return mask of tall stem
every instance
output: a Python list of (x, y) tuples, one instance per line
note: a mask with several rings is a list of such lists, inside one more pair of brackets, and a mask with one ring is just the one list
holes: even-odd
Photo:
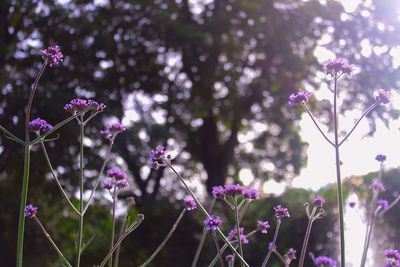
[(339, 150), (339, 146), (338, 131), (339, 133), (338, 124), (337, 99), (337, 82), (338, 78), (335, 74), (334, 85), (334, 110), (333, 114), (334, 118), (334, 129), (335, 157), (336, 163), (337, 185), (338, 202), (339, 212), (339, 217), (340, 239), (341, 267), (345, 267), (346, 262), (345, 261), (345, 248), (344, 225), (344, 218), (343, 199), (341, 179), (341, 167), (340, 169), (341, 164)]
[(16, 261), (16, 267), (22, 267), (23, 261), (24, 233), (25, 225), (25, 216), (24, 212), (27, 200), (28, 189), (29, 185), (30, 157), (30, 148), (29, 141), (30, 143), (29, 128), (30, 116), (34, 95), (37, 89), (39, 81), (48, 63), (46, 60), (39, 72), (32, 87), (26, 108), (25, 127), (25, 135), (24, 164), (24, 168), (22, 186), (20, 201), (20, 207), (18, 229), (17, 254)]
[(214, 230), (212, 233), (212, 234), (214, 242), (216, 247), (220, 262), (221, 267), (225, 267), (224, 260), (222, 255), (221, 248), (219, 244), (217, 235), (216, 234)]
[(302, 249), (298, 267), (303, 267), (308, 243), (314, 218), (313, 218), (315, 214), (317, 208), (315, 207), (314, 207), (311, 214), (309, 218), (309, 222), (308, 223), (306, 232), (305, 237), (303, 241)]
[[(243, 248), (240, 236), (240, 225), (239, 227), (240, 222), (239, 218), (238, 205), (237, 201), (238, 201), (237, 197), (235, 196), (234, 202), (234, 206), (235, 218), (236, 224), (237, 238), (239, 245), (239, 251), (241, 256), (243, 257)], [(241, 265), (242, 267), (244, 266), (242, 262), (241, 261)]]
[(83, 234), (84, 212), (83, 214), (84, 205), (83, 201), (84, 181), (84, 145), (83, 143), (84, 135), (83, 114), (80, 118), (80, 172), (80, 192), (79, 196), (80, 196), (79, 210), (80, 214), (79, 219), (79, 225), (78, 242), (76, 260), (76, 267), (80, 266), (81, 249), (82, 247)]
[(276, 242), (279, 231), (280, 226), (281, 222), (281, 219), (278, 219), (274, 235), (272, 243), (272, 246), (263, 262), (261, 267), (266, 267), (267, 262), (268, 262), (271, 255), (275, 247)]
[[(115, 226), (115, 217), (116, 199), (116, 195), (117, 189), (116, 191), (117, 186), (115, 183), (113, 193), (113, 200), (112, 217), (112, 228), (111, 237), (110, 246), (110, 250), (112, 250), (114, 244)], [(112, 267), (113, 263), (113, 259), (112, 254), (109, 260), (108, 265), (110, 267)]]
[(364, 267), (366, 263), (367, 256), (369, 245), (370, 240), (373, 227), (377, 213), (379, 210), (380, 209), (376, 209), (375, 212), (372, 213), (369, 224), (369, 227), (367, 227), (366, 237), (365, 244), (363, 249), (363, 253), (360, 267)]

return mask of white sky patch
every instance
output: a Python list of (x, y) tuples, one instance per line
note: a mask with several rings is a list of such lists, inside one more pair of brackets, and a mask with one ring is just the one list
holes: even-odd
[(239, 171), (239, 178), (243, 183), (245, 186), (249, 186), (254, 180), (254, 175), (251, 170), (247, 168), (244, 168)]
[(269, 180), (263, 184), (263, 191), (265, 194), (280, 195), (285, 192), (286, 188), (286, 182), (277, 182), (274, 180)]

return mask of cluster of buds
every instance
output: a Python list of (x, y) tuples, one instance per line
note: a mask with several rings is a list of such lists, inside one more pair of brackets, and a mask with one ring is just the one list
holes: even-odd
[(81, 99), (74, 99), (69, 102), (70, 103), (65, 104), (64, 109), (66, 111), (74, 115), (79, 112), (86, 110), (90, 110), (98, 112), (103, 112), (106, 107), (103, 103), (99, 103), (93, 100)]
[(119, 133), (126, 131), (126, 129), (123, 124), (118, 123), (114, 123), (110, 125), (105, 129), (100, 132), (106, 139), (113, 141)]
[(107, 176), (108, 178), (102, 181), (102, 188), (110, 191), (111, 190), (116, 186), (118, 188), (124, 188), (128, 186), (129, 186), (128, 180), (127, 177), (128, 177), (126, 173), (119, 169), (120, 168), (113, 167), (107, 171)]
[(384, 252), (385, 258), (386, 256), (385, 263), (383, 266), (384, 267), (396, 267), (400, 266), (400, 251), (395, 249), (386, 249)]
[(171, 162), (171, 155), (166, 155), (166, 151), (164, 146), (160, 145), (158, 145), (155, 149), (151, 150), (150, 154), (149, 155), (150, 165), (152, 169), (156, 170), (161, 167), (165, 167), (167, 165), (166, 162)]
[(29, 122), (29, 128), (31, 132), (33, 132), (37, 134), (45, 133), (53, 129), (53, 126), (44, 120), (39, 118), (37, 118)]
[(253, 188), (248, 188), (237, 184), (235, 185), (215, 186), (212, 189), (212, 193), (215, 198), (225, 198), (229, 196), (235, 197), (240, 196), (242, 196), (247, 199), (253, 199), (251, 200), (259, 199), (260, 195), (260, 194), (257, 190)]

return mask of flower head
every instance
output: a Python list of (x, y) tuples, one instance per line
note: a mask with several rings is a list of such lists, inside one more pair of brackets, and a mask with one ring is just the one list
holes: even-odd
[(296, 250), (292, 248), (289, 248), (288, 252), (285, 254), (285, 257), (289, 259), (291, 261), (296, 259)]
[(318, 196), (314, 198), (313, 202), (312, 202), (314, 206), (323, 207), (323, 206), (325, 202), (325, 200), (322, 196), (318, 195)]
[(54, 128), (53, 127), (53, 126), (48, 123), (45, 120), (38, 118), (35, 119), (29, 122), (29, 127), (30, 131), (40, 133), (45, 133)]
[(346, 74), (351, 74), (352, 68), (352, 66), (346, 63), (344, 59), (340, 58), (336, 58), (338, 59), (331, 59), (325, 62), (324, 66), (325, 70), (326, 73), (332, 76), (343, 73)]
[(41, 51), (42, 58), (48, 62), (50, 66), (51, 67), (57, 65), (63, 61), (63, 54), (62, 54), (59, 46), (55, 45), (53, 46), (51, 46)]
[(230, 254), (225, 257), (227, 258), (225, 258), (227, 262), (234, 262), (235, 258), (235, 255), (234, 254)]
[[(242, 227), (241, 226), (239, 230), (240, 240), (242, 244), (247, 244), (250, 242), (244, 233), (244, 228)], [(235, 228), (231, 230), (228, 235), (228, 239), (231, 241), (234, 241), (238, 239), (237, 236), (237, 229)]]
[(385, 89), (379, 89), (374, 93), (374, 97), (377, 103), (383, 105), (383, 104), (387, 104), (391, 102), (391, 95), (389, 90)]
[(386, 155), (380, 154), (379, 154), (375, 157), (375, 161), (376, 160), (379, 162), (383, 163), (386, 159)]
[(225, 197), (225, 190), (224, 186), (213, 186), (212, 189), (212, 195), (216, 198), (221, 197), (221, 198)]
[(376, 181), (373, 181), (369, 187), (371, 189), (378, 192), (384, 192), (386, 190), (383, 184), (384, 183), (379, 182), (381, 181), (374, 180)]
[(313, 95), (309, 92), (305, 90), (300, 89), (297, 93), (292, 93), (289, 97), (288, 104), (292, 106), (298, 104), (304, 103), (308, 101), (311, 97)]
[(113, 167), (107, 170), (107, 176), (116, 180), (126, 180), (127, 178), (127, 174), (120, 169), (116, 167)]
[(243, 190), (243, 196), (246, 198), (256, 200), (254, 199), (259, 199), (260, 195), (260, 194), (257, 189), (251, 188), (246, 188), (244, 189)]
[(275, 207), (274, 208), (275, 212), (275, 216), (279, 219), (284, 218), (289, 218), (290, 216), (288, 209), (280, 205), (279, 205)]
[(151, 162), (157, 162), (162, 159), (165, 155), (165, 147), (161, 145), (158, 145), (155, 149), (151, 150), (151, 151), (149, 155)]
[(111, 190), (113, 187), (115, 183), (115, 181), (113, 179), (109, 178), (102, 181), (102, 188), (107, 190)]
[(197, 205), (194, 199), (190, 197), (186, 197), (188, 198), (185, 198), (184, 203), (185, 201), (186, 210), (189, 211), (196, 209), (197, 209)]
[(74, 115), (77, 113), (86, 109), (89, 109), (94, 110), (98, 112), (103, 112), (106, 106), (102, 103), (99, 104), (99, 103), (93, 100), (81, 99), (73, 99), (68, 103), (64, 105), (64, 110)]
[(387, 209), (389, 206), (389, 202), (387, 200), (383, 199), (378, 199), (377, 202), (378, 205), (384, 209)]
[(384, 254), (386, 258), (384, 267), (396, 267), (400, 266), (400, 251), (399, 251), (395, 249), (386, 249), (384, 252)]
[(25, 217), (29, 218), (33, 218), (37, 213), (38, 209), (39, 208), (32, 205), (33, 204), (28, 204), (25, 208)]
[(209, 230), (216, 230), (217, 228), (222, 222), (221, 218), (217, 216), (213, 215), (211, 215), (205, 219), (203, 223), (204, 223), (205, 227)]
[(267, 234), (269, 229), (270, 229), (270, 225), (268, 221), (262, 221), (258, 220), (257, 222), (257, 226), (258, 230), (260, 230), (262, 234)]
[(245, 188), (238, 184), (234, 185), (226, 185), (225, 188), (225, 195), (228, 195), (235, 196), (243, 194)]
[(333, 259), (326, 256), (320, 256), (318, 257), (313, 259), (314, 265), (318, 266), (319, 267), (335, 267), (337, 266), (337, 262)]
[(114, 138), (120, 133), (126, 131), (126, 129), (123, 124), (118, 123), (114, 123), (110, 125), (106, 128), (107, 129), (101, 131), (100, 133), (106, 138), (110, 140), (116, 139)]
[(349, 205), (352, 209), (353, 208), (355, 207), (356, 203), (357, 202), (351, 201), (350, 200)]
[(122, 188), (128, 187), (129, 185), (128, 181), (127, 179), (123, 179), (121, 180), (117, 180), (116, 183), (117, 187)]

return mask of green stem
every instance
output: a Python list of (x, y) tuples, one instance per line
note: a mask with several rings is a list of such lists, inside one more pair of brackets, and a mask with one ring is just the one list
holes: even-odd
[(80, 179), (79, 210), (80, 214), (79, 219), (79, 224), (78, 243), (77, 248), (76, 263), (76, 267), (79, 267), (80, 265), (81, 251), (82, 247), (83, 231), (84, 215), (83, 211), (84, 205), (83, 201), (84, 181), (84, 143), (83, 145), (84, 136), (83, 115), (80, 118), (80, 172)]
[(213, 238), (217, 251), (219, 260), (220, 260), (221, 267), (225, 267), (224, 262), (224, 261), (221, 250), (218, 240), (217, 236), (213, 230), (212, 233)]
[(7, 129), (0, 125), (0, 131), (3, 131), (6, 138), (10, 139), (22, 145), (25, 145), (25, 142), (20, 139), (16, 136), (7, 130)]
[(344, 218), (343, 199), (341, 179), (341, 170), (340, 166), (341, 166), (338, 135), (339, 130), (338, 127), (338, 123), (337, 100), (337, 81), (338, 77), (335, 74), (334, 85), (334, 109), (333, 113), (334, 119), (333, 117), (334, 123), (334, 129), (335, 157), (336, 163), (337, 185), (338, 202), (339, 212), (339, 217), (340, 239), (341, 267), (345, 267), (346, 262), (345, 261), (345, 248), (344, 225)]
[(25, 125), (25, 135), (24, 166), (24, 172), (23, 177), (21, 194), (20, 201), (20, 207), (18, 229), (17, 254), (16, 261), (16, 267), (22, 267), (23, 261), (24, 235), (25, 223), (25, 216), (24, 212), (27, 200), (28, 189), (29, 185), (30, 157), (30, 144), (29, 146), (30, 139), (29, 124), (30, 120), (30, 116), (34, 95), (37, 89), (39, 81), (48, 63), (46, 60), (36, 77), (31, 90), (25, 112), (26, 112)]
[[(171, 169), (183, 184), (195, 201), (200, 209), (206, 217), (210, 217), (210, 216), (196, 196), (194, 194), (187, 184), (181, 176), (173, 167), (168, 160), (162, 159), (165, 164)], [(233, 246), (225, 236), (219, 228), (217, 228), (216, 231), (221, 238), (229, 247), (232, 251), (238, 258), (241, 262), (243, 262), (246, 267), (250, 267), (240, 254)]]
[(263, 262), (261, 267), (266, 267), (267, 262), (268, 262), (271, 255), (275, 247), (276, 241), (278, 236), (279, 230), (281, 223), (281, 219), (278, 219), (274, 235), (272, 243), (272, 247), (268, 252), (266, 257)]
[(72, 267), (72, 266), (65, 257), (59, 249), (55, 243), (52, 239), (51, 237), (45, 229), (44, 227), (36, 216), (34, 216), (34, 219), (35, 221), (41, 229), (46, 238), (50, 243), (59, 255), (67, 265), (67, 266)]
[[(113, 193), (113, 200), (112, 217), (112, 228), (111, 237), (110, 246), (110, 250), (112, 250), (114, 244), (115, 228), (115, 215), (116, 199), (116, 195), (117, 189), (116, 191), (117, 186), (115, 182)], [(109, 260), (108, 265), (110, 267), (112, 267), (113, 263), (113, 259), (112, 254)]]
[(307, 227), (305, 236), (302, 247), (301, 254), (298, 267), (303, 267), (308, 243), (311, 231), (312, 225), (314, 220), (314, 216), (317, 209), (318, 208), (314, 207), (311, 214), (309, 218), (309, 221)]
[(181, 220), (184, 215), (186, 211), (186, 208), (182, 210), (182, 211), (178, 217), (174, 224), (167, 235), (159, 246), (153, 253), (140, 267), (144, 267), (148, 265), (157, 255), (161, 250), (172, 235), (176, 229)]
[[(238, 210), (237, 197), (235, 197), (234, 202), (235, 221), (236, 223), (237, 238), (239, 245), (239, 251), (241, 256), (243, 257), (243, 248), (240, 236), (240, 225), (239, 214)], [(242, 267), (244, 266), (242, 262), (241, 261), (241, 265)]]

